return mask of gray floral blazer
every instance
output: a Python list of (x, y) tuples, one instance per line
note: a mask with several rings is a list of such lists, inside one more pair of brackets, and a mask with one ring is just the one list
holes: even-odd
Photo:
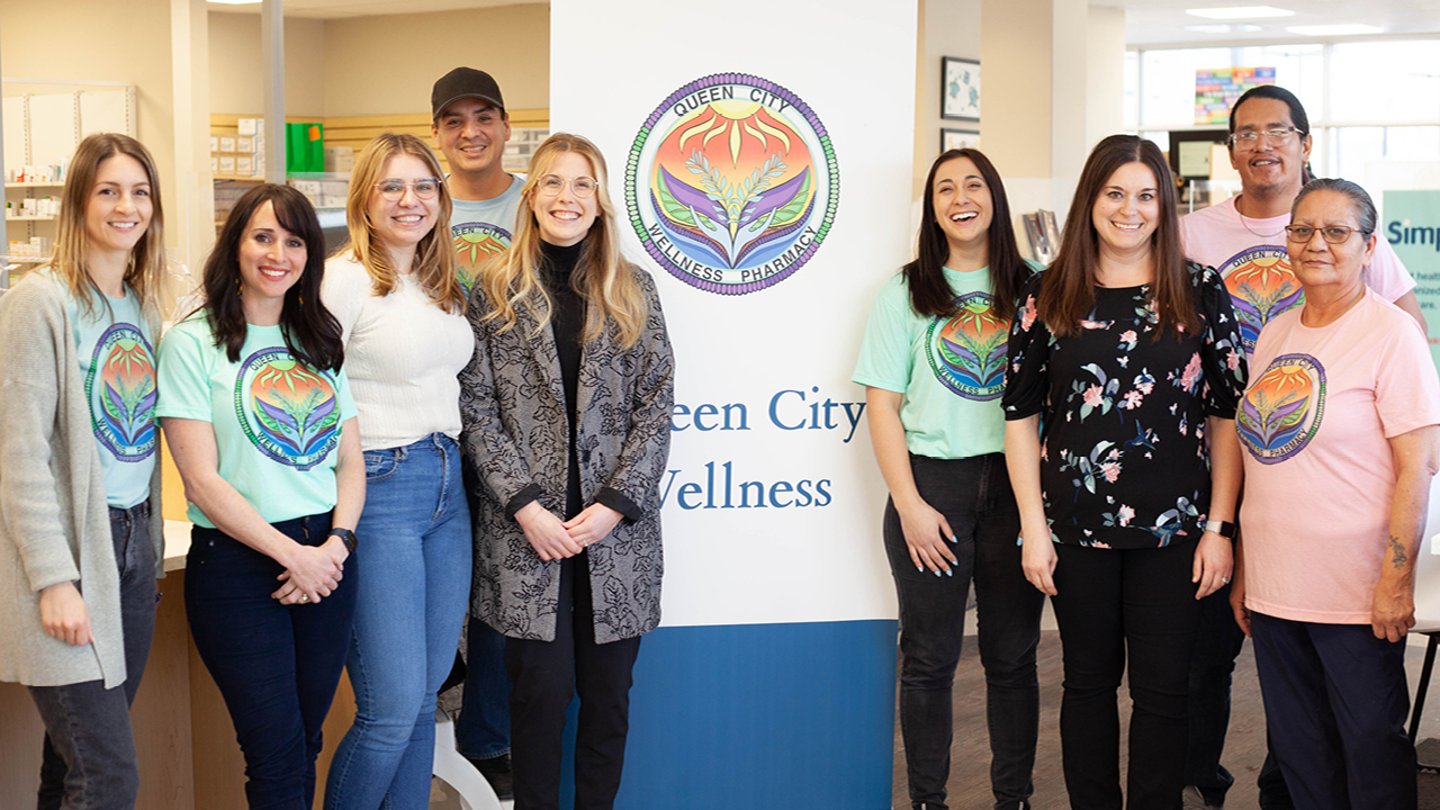
[[(538, 486), (541, 505), (563, 516), (569, 453), (569, 428), (554, 333), (521, 311), (516, 326), (502, 333), (495, 322), (481, 322), (491, 306), (478, 286), (468, 309), (478, 345), (470, 363), (461, 374), (462, 445), (473, 488), (475, 539), (472, 614), (508, 637), (554, 641), (561, 563), (541, 561), (506, 508), (520, 491)], [(582, 499), (589, 505), (606, 486), (625, 496), (642, 511), (639, 520), (623, 519), (606, 539), (588, 548), (596, 642), (602, 643), (639, 636), (659, 625), (662, 565), (659, 485), (668, 460), (674, 367), (673, 356), (654, 282), (646, 271), (630, 266), (648, 301), (649, 315), (644, 333), (632, 348), (621, 349), (613, 324), (598, 340), (583, 347), (579, 373), (576, 436)]]

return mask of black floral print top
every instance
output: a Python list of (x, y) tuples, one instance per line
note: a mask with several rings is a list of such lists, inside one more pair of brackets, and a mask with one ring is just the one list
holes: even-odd
[(1233, 419), (1248, 376), (1239, 327), (1222, 280), (1214, 270), (1188, 265), (1203, 325), (1200, 334), (1175, 336), (1169, 328), (1154, 340), (1161, 326), (1147, 285), (1125, 288), (1095, 288), (1095, 306), (1077, 335), (1057, 339), (1037, 316), (1035, 299), (1043, 274), (1032, 277), (1021, 295), (1022, 305), (1012, 323), (1003, 406), (1008, 421), (1041, 415), (1041, 480), (1045, 512), (1056, 542), (1104, 548), (1150, 548), (1197, 540), (1202, 533), (1210, 492), (1209, 461), (1204, 435), (1207, 416)]

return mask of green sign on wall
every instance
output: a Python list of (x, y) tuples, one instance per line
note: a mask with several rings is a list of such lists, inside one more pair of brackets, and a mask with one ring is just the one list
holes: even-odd
[(1421, 191), (1388, 191), (1384, 193), (1384, 220), (1381, 224), (1380, 237), (1388, 240), (1417, 283), (1415, 293), (1429, 325), (1428, 340), (1433, 358), (1440, 369), (1440, 190)]

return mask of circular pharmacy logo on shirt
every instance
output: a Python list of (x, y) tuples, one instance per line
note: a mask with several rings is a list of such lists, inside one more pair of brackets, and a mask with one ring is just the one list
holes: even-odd
[(1223, 263), (1220, 271), (1232, 299), (1232, 304), (1241, 328), (1242, 342), (1247, 355), (1253, 352), (1261, 330), (1270, 320), (1288, 310), (1303, 303), (1303, 291), (1292, 270), (1284, 246), (1256, 246), (1240, 253)]
[(1254, 381), (1244, 395), (1237, 410), (1236, 427), (1241, 441), (1255, 459), (1266, 464), (1280, 463), (1300, 453), (1315, 435), (1321, 423), (1325, 403), (1326, 381), (1324, 368), (1316, 358), (1305, 354), (1287, 354), (1275, 358)]
[(132, 463), (144, 460), (154, 452), (156, 445), (155, 413), (157, 401), (156, 375), (152, 349), (141, 332), (130, 323), (117, 323), (105, 331), (97, 341), (85, 383), (87, 399), (90, 404), (93, 430), (100, 444), (119, 461)]
[(821, 121), (805, 102), (780, 85), (753, 75), (729, 73), (706, 76), (676, 90), (646, 119), (632, 145), (626, 169), (626, 204), (631, 223), (647, 252), (663, 269), (688, 284), (713, 293), (736, 295), (763, 290), (794, 274), (814, 256), (831, 228), (838, 205), (839, 175), (833, 144)]
[(468, 222), (455, 225), (451, 230), (453, 247), (455, 251), (457, 277), (467, 298), (474, 287), (480, 266), (489, 259), (508, 250), (512, 241), (512, 234), (500, 226), (482, 222)]
[(337, 445), (340, 437), (340, 414), (334, 385), (327, 375), (315, 372), (294, 359), (284, 347), (268, 347), (254, 353), (243, 361), (237, 380), (234, 397), (237, 416), (247, 437), (258, 450), (270, 459), (302, 471), (307, 470), (324, 460)]
[(1010, 321), (996, 316), (992, 309), (994, 298), (986, 292), (973, 292), (956, 298), (956, 314), (947, 320), (934, 319), (927, 332), (926, 345), (931, 368), (937, 379), (950, 390), (963, 398), (980, 401), (996, 399), (1003, 393)]

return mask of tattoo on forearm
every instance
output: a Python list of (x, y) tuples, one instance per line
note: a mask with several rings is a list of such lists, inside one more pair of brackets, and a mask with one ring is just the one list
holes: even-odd
[(1405, 545), (1397, 538), (1392, 535), (1389, 538), (1389, 544), (1391, 552), (1391, 561), (1392, 567), (1398, 570), (1404, 569), (1408, 564), (1408, 556)]

